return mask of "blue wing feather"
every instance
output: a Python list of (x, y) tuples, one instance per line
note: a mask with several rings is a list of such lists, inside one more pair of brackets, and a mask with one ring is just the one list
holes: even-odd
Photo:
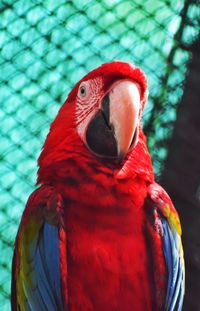
[(27, 286), (25, 290), (27, 295), (27, 299), (30, 306), (31, 311), (38, 310), (42, 311), (46, 311), (46, 309), (43, 301), (39, 291), (37, 287), (36, 287), (33, 289)]
[(37, 279), (38, 289), (44, 302), (46, 308), (51, 310), (52, 309), (54, 310), (56, 305), (55, 302), (54, 296), (51, 289), (49, 279), (45, 270), (46, 270), (45, 261), (44, 262), (43, 257), (41, 254), (43, 250), (41, 250), (40, 246), (40, 242), (38, 246), (35, 258), (35, 271)]
[(163, 242), (163, 251), (167, 267), (168, 273), (167, 292), (166, 296), (165, 311), (172, 311), (177, 310), (181, 311), (183, 302), (184, 290), (184, 269), (182, 260), (179, 253), (180, 241), (178, 238), (178, 234), (175, 229), (173, 233), (172, 232), (168, 222), (166, 218), (162, 218), (163, 234), (162, 240)]
[[(31, 250), (30, 254), (32, 254), (33, 258), (29, 258), (30, 270), (29, 276), (24, 282), (26, 296), (30, 306), (30, 308), (26, 310), (33, 310), (31, 311), (39, 310), (43, 311), (48, 310), (62, 310), (61, 284), (60, 277), (59, 254), (59, 235), (57, 227), (44, 222), (44, 224), (40, 231), (39, 237), (37, 243), (30, 245)], [(36, 249), (33, 251), (32, 245), (34, 245)]]
[(181, 288), (182, 274), (182, 270), (180, 265), (180, 261), (179, 260), (179, 265), (177, 279), (176, 281), (178, 282), (176, 283), (173, 295), (173, 299), (171, 304), (171, 308), (173, 311), (175, 307), (178, 303), (178, 299)]
[(184, 294), (184, 275), (183, 266), (182, 269), (182, 278), (181, 287), (179, 295), (177, 310), (177, 311), (181, 311), (182, 309)]
[(47, 223), (45, 223), (44, 230), (43, 238), (43, 242), (44, 248), (41, 249), (45, 250), (46, 263), (47, 273), (49, 277), (51, 288), (54, 293), (56, 302), (60, 309), (62, 309), (61, 285), (60, 270), (59, 247), (58, 228)]

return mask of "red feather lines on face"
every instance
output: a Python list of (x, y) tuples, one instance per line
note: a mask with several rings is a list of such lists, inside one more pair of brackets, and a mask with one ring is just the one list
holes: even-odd
[(80, 131), (80, 127), (79, 126), (86, 118), (89, 114), (100, 106), (100, 100), (103, 95), (103, 83), (102, 78), (98, 77), (98, 78), (91, 80), (89, 80), (85, 81), (84, 85), (86, 86), (86, 93), (85, 97), (81, 98), (79, 97), (81, 96), (77, 95), (76, 104), (76, 122), (78, 129), (78, 131)]
[[(78, 110), (76, 118), (76, 125), (79, 126), (90, 113), (94, 110), (93, 103), (90, 103), (93, 105), (90, 107), (86, 107), (84, 111)], [(95, 104), (95, 101), (94, 102)]]

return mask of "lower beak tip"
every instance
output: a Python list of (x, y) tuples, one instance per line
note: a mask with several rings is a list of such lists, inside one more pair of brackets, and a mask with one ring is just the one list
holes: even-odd
[(124, 153), (120, 151), (118, 154), (118, 163), (121, 163), (123, 160), (125, 156), (125, 154)]

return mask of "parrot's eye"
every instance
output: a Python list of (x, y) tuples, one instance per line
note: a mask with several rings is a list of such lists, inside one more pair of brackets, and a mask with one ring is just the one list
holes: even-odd
[(79, 88), (78, 95), (80, 98), (84, 98), (86, 96), (87, 92), (86, 88), (87, 90), (85, 83), (83, 84), (81, 84)]
[(85, 93), (85, 87), (83, 85), (80, 89), (81, 96), (82, 95), (86, 94)]

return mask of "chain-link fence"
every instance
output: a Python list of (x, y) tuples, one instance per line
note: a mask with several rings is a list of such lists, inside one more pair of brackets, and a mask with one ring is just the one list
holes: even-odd
[(190, 45), (197, 37), (199, 30), (199, 25), (198, 21), (199, 11), (198, 1), (170, 0), (163, 1), (155, 0), (142, 1), (138, 0), (77, 0), (73, 1), (59, 0), (47, 0), (43, 1), (31, 0), (0, 0), (0, 62), (1, 70), (0, 81), (0, 142), (0, 203), (0, 310), (9, 310), (10, 278), (10, 271), (13, 248), (13, 243), (21, 214), (28, 196), (34, 188), (36, 177), (37, 165), (36, 161), (47, 133), (49, 125), (73, 85), (87, 72), (101, 63), (117, 59), (134, 62), (146, 72), (149, 80), (150, 98), (144, 113), (144, 127), (148, 136), (148, 141), (157, 177), (159, 177), (167, 152), (167, 142), (171, 134), (176, 116), (176, 110), (177, 104), (181, 99), (188, 61), (191, 57)]

